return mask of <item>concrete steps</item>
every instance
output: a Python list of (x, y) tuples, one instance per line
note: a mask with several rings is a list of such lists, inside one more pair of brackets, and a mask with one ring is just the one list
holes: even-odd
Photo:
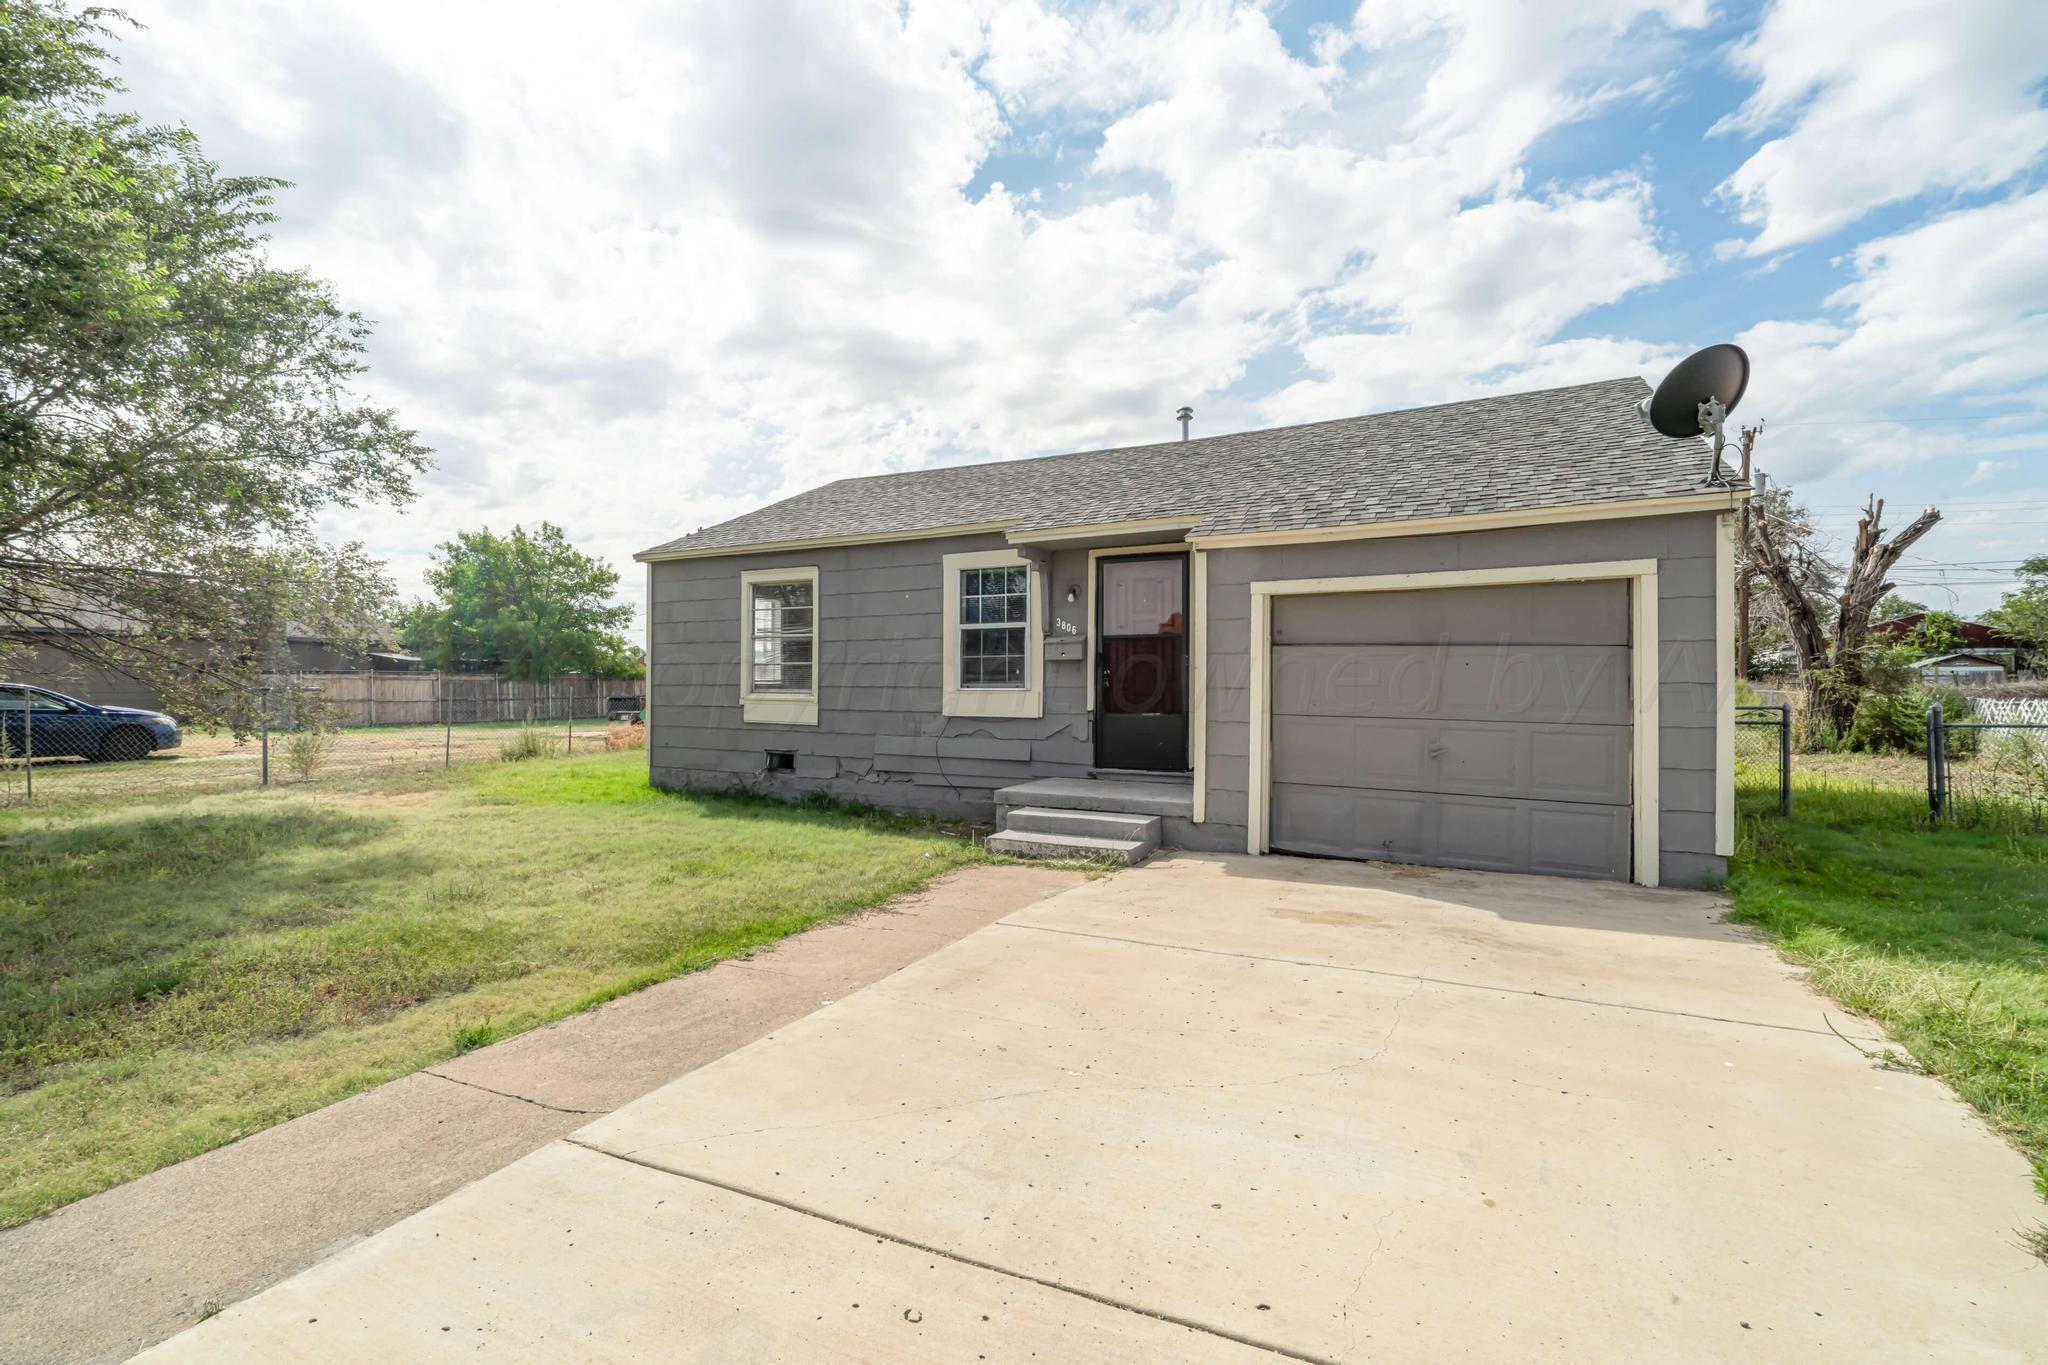
[(1025, 858), (1102, 861), (1131, 865), (1142, 861), (1161, 846), (1164, 816), (1182, 813), (1191, 802), (1191, 789), (1170, 783), (1083, 780), (1043, 780), (998, 791), (999, 829), (985, 841), (989, 851)]
[(986, 847), (993, 852), (1024, 858), (1113, 862), (1131, 866), (1142, 861), (1158, 848), (1160, 820), (1156, 817), (1022, 808), (1006, 812), (1004, 827), (986, 839)]
[(1193, 803), (1192, 781), (1188, 778), (1144, 780), (1072, 778), (1046, 778), (997, 790), (994, 797), (999, 810), (1012, 807), (1129, 813), (1167, 817), (1191, 818)]

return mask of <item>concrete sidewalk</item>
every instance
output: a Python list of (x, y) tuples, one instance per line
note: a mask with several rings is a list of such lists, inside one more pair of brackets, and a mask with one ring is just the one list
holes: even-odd
[(1827, 1027), (1833, 1010), (1765, 947), (1721, 923), (1711, 896), (1537, 878), (1180, 853), (1039, 902), (695, 1072), (158, 1348), (162, 1361), (469, 1359), (986, 1360), (2039, 1360), (2048, 1335), (2048, 1270), (2017, 1245), (2013, 1228), (2040, 1214), (2025, 1162), (1934, 1080), (1880, 1069)]
[(422, 1071), (79, 1202), (0, 1235), (0, 1361), (24, 1362), (119, 1360), (194, 1323), (208, 1302), (231, 1305), (392, 1224), (674, 1078), (768, 1034), (1016, 909), (1082, 882), (1080, 873), (1023, 867), (976, 867), (956, 872), (880, 910), (813, 929), (754, 955), (667, 982)]

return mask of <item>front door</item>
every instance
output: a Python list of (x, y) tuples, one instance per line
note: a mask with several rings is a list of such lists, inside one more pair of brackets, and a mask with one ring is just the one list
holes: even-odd
[(1187, 644), (1186, 615), (1188, 556), (1182, 554), (1098, 558), (1096, 760), (1102, 768), (1187, 772)]

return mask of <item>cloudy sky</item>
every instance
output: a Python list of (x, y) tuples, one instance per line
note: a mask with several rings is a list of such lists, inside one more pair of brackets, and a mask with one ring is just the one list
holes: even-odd
[(384, 552), (409, 593), (434, 544), (456, 529), (551, 519), (622, 568), (624, 595), (639, 604), (635, 550), (839, 476), (1171, 438), (1183, 402), (1204, 434), (1638, 373), (1716, 340), (1740, 341), (1758, 368), (1739, 419), (1768, 421), (1758, 460), (1846, 535), (1864, 493), (1883, 494), (1901, 522), (1930, 500), (1949, 515), (1899, 575), (1911, 596), (1968, 611), (1992, 604), (2018, 558), (2048, 550), (2048, 10), (2039, 0), (1804, 0), (1756, 5), (1689, 0), (1290, 0), (1068, 5), (1038, 0), (538, 4), (130, 0), (145, 28), (119, 44), (133, 108), (193, 128), (228, 171), (288, 176), (274, 254), (322, 273), (378, 325), (370, 387), (439, 450), (439, 466), (408, 513), (337, 517), (328, 529)]

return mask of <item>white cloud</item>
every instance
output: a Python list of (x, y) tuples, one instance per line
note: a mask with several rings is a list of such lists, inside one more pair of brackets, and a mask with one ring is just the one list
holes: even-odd
[[(637, 598), (633, 550), (840, 475), (1171, 436), (1173, 408), (1193, 401), (1207, 430), (1661, 369), (1672, 348), (1627, 336), (1572, 336), (1587, 314), (1678, 275), (1685, 263), (1659, 229), (1648, 161), (1630, 151), (1595, 176), (1531, 183), (1535, 148), (1562, 127), (1625, 102), (1655, 103), (1707, 0), (1596, 0), (1569, 11), (1508, 0), (1382, 0), (1290, 51), (1260, 5), (1219, 0), (1070, 7), (1027, 0), (823, 7), (786, 0), (611, 7), (601, 23), (564, 23), (554, 10), (479, 3), (264, 6), (248, 0), (151, 0), (123, 54), (145, 114), (187, 119), (230, 170), (293, 175), (275, 252), (334, 280), (346, 300), (378, 320), (371, 384), (441, 451), (441, 466), (411, 513), (337, 516), (333, 532), (369, 539), (411, 585), (431, 545), (460, 528), (547, 517), (619, 564)], [(1937, 226), (1869, 245), (1824, 319), (1787, 319), (1751, 334), (1788, 406), (1918, 336), (1935, 339), (1946, 366), (1916, 369), (1924, 391), (1987, 391), (2029, 367), (2007, 350), (2041, 340), (1988, 272), (2031, 282), (2032, 209)], [(1762, 75), (1745, 117), (1802, 127), (1834, 87)], [(1029, 146), (1058, 168), (1037, 187), (979, 188), (988, 158)], [(1772, 214), (1784, 198), (1771, 180), (1744, 202)], [(1816, 470), (1855, 456), (1828, 446), (1810, 456)]]
[[(1747, 403), (1790, 422), (1815, 421), (1800, 433), (1790, 477), (1912, 465), (2035, 427), (2048, 406), (2028, 391), (2038, 384), (2048, 346), (2048, 190), (1956, 213), (1862, 245), (1852, 253), (1853, 278), (1827, 300), (1839, 321), (1767, 322), (1739, 335), (1758, 367)], [(2009, 412), (2003, 419), (1981, 422), (1885, 423), (1887, 413), (1920, 409), (1937, 402), (1974, 405), (1988, 416)]]
[(1984, 0), (1947, 4), (1915, 0), (1775, 0), (1761, 22), (1730, 54), (1735, 69), (1756, 83), (1755, 91), (1715, 130), (1757, 135), (1784, 128), (1746, 160), (1721, 187), (1756, 233), (1736, 247), (1752, 254), (1765, 254), (1816, 239), (1852, 223), (1877, 207), (1934, 191), (1979, 191), (1999, 186), (2033, 165), (2048, 148), (2048, 110), (2041, 106), (2041, 85), (2048, 77), (2048, 6), (2037, 0)]
[[(1297, 343), (1325, 380), (1263, 406), (1224, 398), (1203, 405), (1208, 421), (1443, 396), (1475, 370), (1582, 377), (1639, 362), (1641, 345), (1554, 341), (1572, 317), (1669, 273), (1639, 180), (1524, 189), (1518, 161), (1543, 133), (1649, 78), (1663, 24), (1698, 24), (1704, 0), (1608, 0), (1562, 28), (1510, 3), (1375, 5), (1305, 58), (1287, 51), (1258, 7), (1215, 0), (1058, 9), (1020, 0), (892, 7), (759, 3), (619, 8), (584, 26), (483, 3), (268, 7), (230, 0), (157, 0), (122, 54), (146, 114), (187, 119), (229, 169), (293, 175), (275, 250), (334, 280), (348, 301), (379, 321), (371, 384), (442, 451), (442, 466), (411, 513), (337, 516), (333, 532), (371, 539), (410, 581), (431, 545), (460, 527), (549, 517), (619, 562), (642, 546), (840, 475), (1169, 435), (1173, 407), (1228, 388), (1257, 356)], [(1017, 192), (965, 193), (979, 165), (1030, 117), (1098, 145), (1053, 209)]]

